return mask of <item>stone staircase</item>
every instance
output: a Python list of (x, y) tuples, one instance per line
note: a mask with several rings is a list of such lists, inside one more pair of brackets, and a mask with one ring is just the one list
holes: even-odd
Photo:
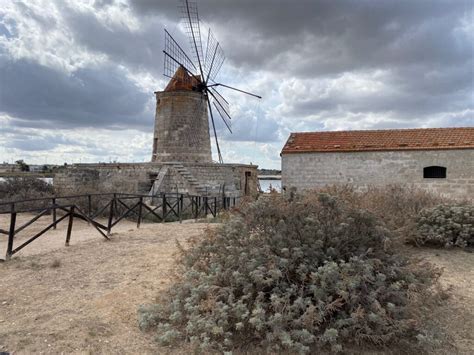
[(160, 188), (168, 171), (169, 170), (167, 166), (163, 166), (159, 171), (157, 176), (153, 183), (149, 193), (149, 196), (153, 196), (154, 195), (160, 191)]
[(199, 195), (205, 195), (207, 191), (206, 187), (200, 183), (184, 165), (177, 163), (173, 163), (171, 166), (189, 185), (191, 191), (189, 192), (194, 192), (198, 194)]

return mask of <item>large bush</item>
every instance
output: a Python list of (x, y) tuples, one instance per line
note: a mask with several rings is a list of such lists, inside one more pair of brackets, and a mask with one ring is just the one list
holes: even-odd
[(322, 191), (338, 197), (356, 208), (364, 209), (369, 211), (384, 222), (388, 228), (394, 230), (403, 229), (413, 222), (422, 210), (434, 207), (442, 203), (446, 203), (450, 201), (433, 192), (422, 189), (409, 185), (392, 184), (384, 186), (370, 186), (365, 190), (361, 191), (357, 191), (353, 185), (340, 185), (327, 187)]
[(234, 215), (219, 229), (209, 232), (205, 238), (194, 242), (189, 249), (183, 250), (178, 266), (177, 279), (159, 304), (140, 308), (139, 319), (141, 328), (157, 327), (159, 342), (167, 344), (180, 340), (188, 340), (201, 350), (213, 349), (227, 351), (249, 345), (272, 351), (284, 350), (303, 353), (319, 347), (340, 351), (346, 343), (384, 345), (417, 338), (426, 339), (420, 332), (415, 304), (420, 298), (427, 299), (428, 289), (433, 285), (436, 274), (428, 264), (421, 268), (410, 263), (401, 256), (388, 250), (390, 233), (371, 213), (349, 207), (327, 194), (309, 194), (288, 199), (277, 196), (268, 197), (247, 205)]
[(441, 205), (434, 208), (422, 210), (417, 221), (417, 225), (415, 237), (415, 242), (419, 244), (425, 244), (437, 246), (451, 247), (456, 246), (463, 248), (468, 247), (474, 247), (474, 205), (454, 206)]
[(35, 198), (40, 197), (47, 196), (51, 196), (54, 192), (53, 186), (40, 179), (32, 177), (14, 177), (10, 178), (5, 178), (4, 181), (0, 181), (0, 200), (15, 200)]

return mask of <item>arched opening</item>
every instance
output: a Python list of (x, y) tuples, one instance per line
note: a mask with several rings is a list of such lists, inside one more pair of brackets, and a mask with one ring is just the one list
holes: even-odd
[(426, 178), (446, 178), (447, 169), (446, 167), (438, 166), (428, 166), (430, 167), (425, 167), (423, 170), (423, 177)]

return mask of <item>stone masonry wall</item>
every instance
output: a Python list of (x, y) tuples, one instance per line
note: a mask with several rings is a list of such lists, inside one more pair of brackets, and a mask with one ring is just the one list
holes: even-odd
[(152, 162), (171, 162), (175, 161), (184, 162), (212, 162), (212, 158), (209, 131), (209, 126), (208, 111), (204, 97), (201, 92), (187, 91), (175, 91), (171, 92), (156, 92), (157, 103), (156, 110)]
[[(462, 199), (467, 198), (474, 200), (474, 149), (411, 151), (386, 151), (382, 152), (316, 153), (282, 154), (282, 186), (287, 188), (294, 187), (301, 189), (307, 189), (320, 187), (330, 184), (353, 184), (361, 188), (371, 185), (377, 186), (391, 184), (411, 184), (421, 188), (429, 189), (449, 197)], [(447, 168), (447, 179), (431, 179), (423, 178), (423, 168), (429, 166), (442, 166)]]
[(77, 164), (62, 168), (54, 177), (53, 183), (59, 194), (77, 194), (98, 192), (102, 193), (111, 192), (136, 193), (148, 193), (151, 186), (151, 179), (156, 168), (150, 167), (150, 164), (137, 163), (135, 164)]
[[(194, 164), (192, 165), (186, 165), (190, 172), (200, 181), (206, 182), (205, 184), (211, 194), (215, 194), (224, 189), (228, 193), (234, 195), (239, 194), (245, 190), (245, 181), (247, 181), (247, 194), (253, 193), (257, 191), (257, 167), (255, 166), (232, 164)], [(245, 175), (246, 171), (248, 176)]]
[[(63, 168), (54, 175), (54, 185), (59, 195), (75, 194), (115, 192), (148, 194), (154, 181), (164, 164), (154, 163), (135, 163), (127, 164), (121, 163), (119, 164), (77, 164)], [(257, 192), (257, 166), (233, 164), (187, 164), (181, 163), (191, 172), (201, 186), (208, 186), (207, 195), (215, 195), (219, 193), (221, 185), (225, 185), (225, 191), (228, 196), (239, 196), (245, 194), (245, 181), (247, 181), (247, 193)], [(170, 167), (165, 179), (162, 192), (176, 192), (177, 185), (180, 193), (193, 193), (181, 175), (171, 167), (173, 163), (166, 163)]]

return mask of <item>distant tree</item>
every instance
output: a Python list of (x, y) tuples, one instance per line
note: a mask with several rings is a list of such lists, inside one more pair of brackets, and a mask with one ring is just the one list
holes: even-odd
[(24, 160), (18, 160), (15, 162), (18, 166), (19, 165), (21, 171), (30, 171), (30, 169), (29, 165), (24, 162)]

